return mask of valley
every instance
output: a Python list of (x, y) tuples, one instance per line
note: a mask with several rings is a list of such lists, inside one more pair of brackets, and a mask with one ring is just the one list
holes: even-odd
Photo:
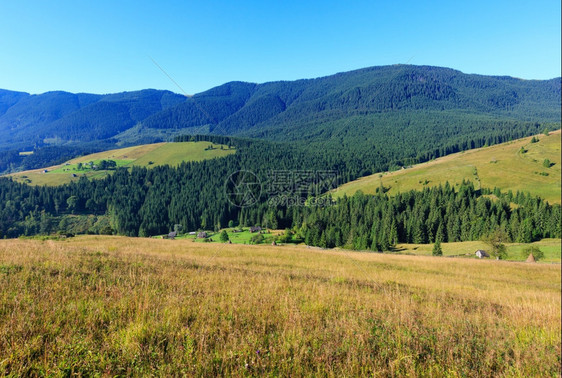
[(460, 2), (302, 1), (96, 1), (90, 2), (0, 1), (0, 377), (311, 377), (562, 378), (562, 104), (561, 1), (515, 2), (505, 0)]

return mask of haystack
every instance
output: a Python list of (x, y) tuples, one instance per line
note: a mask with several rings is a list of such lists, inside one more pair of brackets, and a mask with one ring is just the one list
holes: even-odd
[(532, 253), (531, 252), (526, 260), (527, 263), (535, 263), (536, 261)]

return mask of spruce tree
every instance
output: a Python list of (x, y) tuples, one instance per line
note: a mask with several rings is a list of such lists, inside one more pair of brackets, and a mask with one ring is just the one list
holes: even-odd
[(435, 256), (442, 256), (443, 254), (441, 246), (441, 243), (439, 239), (437, 239), (433, 247), (432, 255)]

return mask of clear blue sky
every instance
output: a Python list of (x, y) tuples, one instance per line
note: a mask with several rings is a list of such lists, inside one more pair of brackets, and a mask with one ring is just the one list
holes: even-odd
[(18, 0), (0, 2), (0, 88), (38, 93), (53, 90), (104, 93), (152, 88), (180, 91), (151, 61), (150, 56), (188, 93), (197, 93), (228, 81), (236, 80), (258, 82), (316, 77), (369, 66), (405, 63), (451, 67), (467, 73), (514, 76), (526, 79), (545, 79), (561, 76), (561, 12), (559, 0), (517, 1), (330, 1), (134, 1)]

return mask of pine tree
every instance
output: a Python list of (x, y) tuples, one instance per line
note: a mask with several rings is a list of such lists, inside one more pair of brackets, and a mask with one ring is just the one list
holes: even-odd
[(327, 246), (326, 236), (325, 232), (322, 232), (319, 242), (319, 246), (323, 248), (326, 248)]

